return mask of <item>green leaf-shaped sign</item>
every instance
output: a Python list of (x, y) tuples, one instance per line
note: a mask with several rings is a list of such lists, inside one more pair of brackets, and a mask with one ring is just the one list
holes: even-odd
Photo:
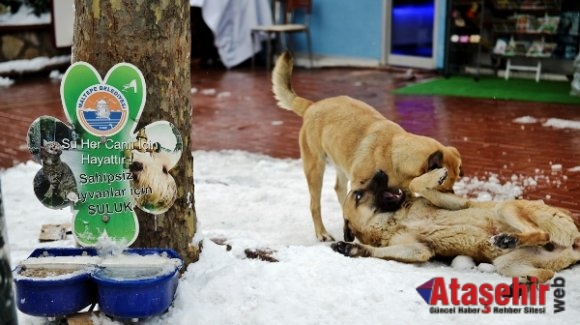
[(43, 165), (34, 180), (35, 194), (45, 206), (59, 209), (70, 205), (74, 209), (73, 232), (78, 242), (84, 246), (95, 245), (101, 236), (107, 236), (117, 242), (129, 245), (137, 239), (139, 224), (134, 210), (135, 206), (151, 214), (163, 213), (174, 203), (177, 191), (175, 181), (168, 172), (177, 164), (184, 146), (178, 130), (169, 122), (157, 121), (135, 132), (135, 128), (144, 106), (146, 98), (146, 87), (143, 75), (135, 66), (125, 63), (116, 64), (107, 74), (104, 81), (92, 66), (82, 61), (72, 65), (65, 74), (61, 86), (61, 96), (66, 115), (72, 127), (52, 117), (44, 116), (33, 122), (28, 133), (28, 144), (34, 159)]

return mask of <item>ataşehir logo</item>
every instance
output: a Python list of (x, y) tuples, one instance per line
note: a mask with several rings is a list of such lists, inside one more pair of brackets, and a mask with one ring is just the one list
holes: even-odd
[[(533, 277), (529, 283), (521, 283), (517, 278), (513, 278), (511, 284), (501, 283), (494, 285), (487, 283), (478, 284), (470, 283), (460, 284), (457, 278), (452, 278), (448, 285), (443, 277), (435, 277), (416, 288), (417, 292), (430, 307), (430, 313), (505, 313), (510, 314), (529, 313), (546, 313), (546, 297), (551, 285), (547, 283), (537, 283)], [(554, 292), (554, 313), (563, 311), (565, 304), (563, 300), (565, 295), (564, 286), (565, 282), (563, 278), (557, 276), (551, 286), (557, 288)]]

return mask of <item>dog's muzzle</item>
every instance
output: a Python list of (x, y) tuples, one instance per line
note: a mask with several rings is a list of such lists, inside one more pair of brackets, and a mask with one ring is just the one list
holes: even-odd
[(133, 161), (129, 166), (129, 171), (134, 175), (132, 176), (136, 179), (138, 175), (143, 169), (144, 168), (143, 163), (138, 161)]
[(387, 188), (375, 197), (375, 204), (377, 208), (380, 212), (392, 212), (397, 211), (401, 207), (404, 202), (406, 197), (405, 192), (398, 188)]

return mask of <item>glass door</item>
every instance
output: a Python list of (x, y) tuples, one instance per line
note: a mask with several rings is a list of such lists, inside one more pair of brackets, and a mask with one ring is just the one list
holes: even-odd
[(385, 44), (382, 59), (385, 64), (431, 69), (436, 67), (435, 50), (435, 39), (437, 26), (435, 17), (437, 16), (435, 0), (384, 0), (384, 5), (386, 16), (384, 27)]

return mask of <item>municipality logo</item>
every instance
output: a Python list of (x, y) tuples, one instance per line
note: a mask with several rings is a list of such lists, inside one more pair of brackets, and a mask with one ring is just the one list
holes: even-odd
[(91, 86), (85, 89), (79, 97), (77, 103), (77, 118), (84, 128), (90, 133), (96, 136), (111, 136), (123, 129), (127, 122), (128, 110), (128, 105), (124, 95), (116, 88), (112, 86), (103, 84)]

